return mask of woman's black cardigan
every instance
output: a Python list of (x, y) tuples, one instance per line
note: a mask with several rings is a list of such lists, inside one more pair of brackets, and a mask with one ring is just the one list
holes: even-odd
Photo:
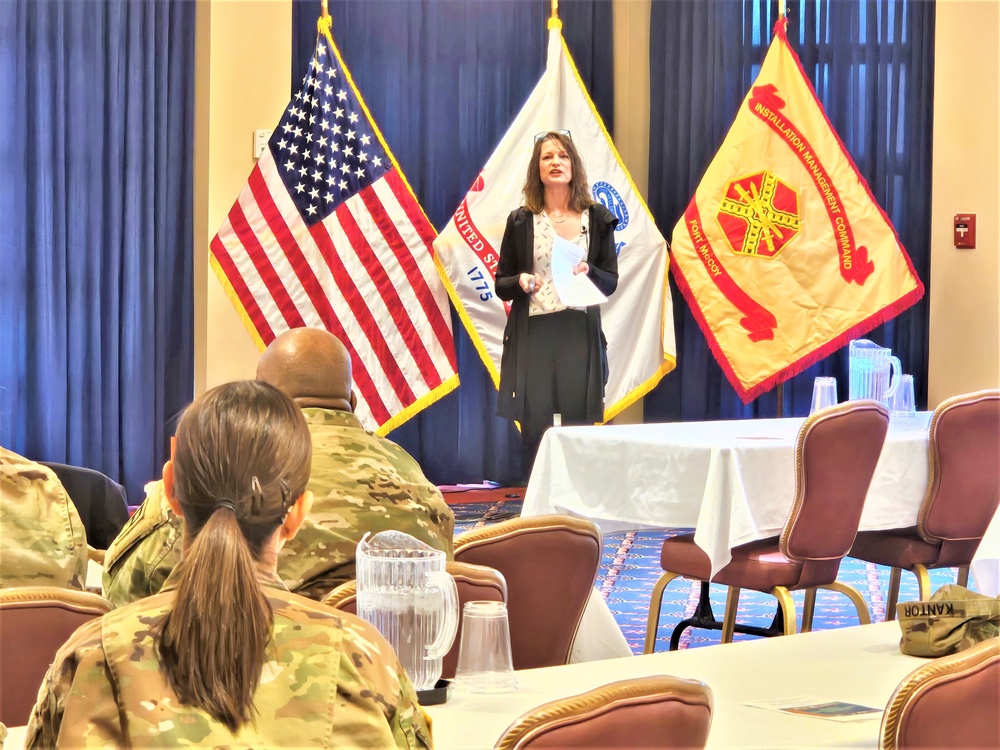
[[(533, 273), (533, 214), (521, 206), (509, 215), (501, 247), (495, 281), (496, 294), (499, 299), (511, 302), (508, 320), (504, 331), (497, 413), (503, 417), (519, 421), (523, 418), (525, 385), (528, 374), (527, 331), (529, 297), (519, 286), (520, 273)], [(615, 291), (618, 281), (617, 255), (615, 251), (614, 234), (617, 218), (603, 206), (595, 203), (589, 209), (588, 277), (606, 297)], [(601, 330), (600, 305), (586, 308), (588, 340), (588, 359), (584, 366), (587, 380), (587, 420), (602, 423), (604, 412), (604, 388), (608, 373), (606, 341)]]

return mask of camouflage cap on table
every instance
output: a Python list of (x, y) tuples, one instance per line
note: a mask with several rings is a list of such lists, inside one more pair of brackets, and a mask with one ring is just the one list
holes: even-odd
[(1000, 635), (1000, 597), (995, 598), (984, 595), (955, 584), (947, 584), (934, 592), (929, 601), (916, 601), (897, 604), (897, 613), (902, 633), (900, 649), (903, 653), (916, 656), (933, 657), (954, 653), (970, 647), (981, 641)]

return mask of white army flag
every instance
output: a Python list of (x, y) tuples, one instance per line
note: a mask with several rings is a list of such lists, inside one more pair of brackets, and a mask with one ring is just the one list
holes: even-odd
[(602, 309), (602, 327), (608, 342), (609, 377), (605, 397), (605, 420), (611, 418), (653, 388), (674, 367), (676, 354), (666, 244), (630, 177), (581, 80), (561, 35), (561, 21), (550, 19), (546, 70), (449, 223), (434, 242), (435, 253), (447, 276), (449, 293), (494, 382), (498, 386), (503, 333), (508, 312), (495, 294), (494, 281), (507, 214), (522, 203), (525, 170), (532, 153), (535, 133), (567, 129), (583, 160), (594, 198), (618, 217), (615, 240), (619, 271), (619, 287)]

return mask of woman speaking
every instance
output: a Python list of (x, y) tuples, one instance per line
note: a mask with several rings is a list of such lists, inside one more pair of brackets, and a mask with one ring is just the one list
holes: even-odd
[(591, 199), (584, 166), (568, 130), (537, 134), (523, 190), (524, 205), (510, 213), (502, 242), (495, 283), (498, 298), (512, 303), (504, 334), (498, 402), (498, 415), (520, 422), (522, 434), (522, 478), (528, 478), (543, 431), (553, 424), (553, 415), (558, 414), (562, 425), (591, 424), (603, 420), (604, 390), (608, 371), (605, 339), (602, 333), (599, 307), (572, 308), (562, 304), (552, 280), (553, 243), (557, 236), (581, 248), (584, 259), (572, 270), (576, 274), (585, 274), (606, 297), (616, 290), (618, 275), (613, 233), (617, 220), (613, 214)]

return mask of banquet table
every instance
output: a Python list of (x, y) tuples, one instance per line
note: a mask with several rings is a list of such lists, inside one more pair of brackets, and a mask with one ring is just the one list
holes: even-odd
[[(614, 681), (651, 675), (664, 674), (700, 680), (711, 688), (714, 698), (714, 713), (708, 748), (877, 747), (881, 714), (898, 682), (927, 661), (899, 653), (900, 629), (896, 621), (779, 637), (735, 642), (730, 644), (517, 672), (518, 688), (513, 694), (471, 695), (453, 691), (447, 703), (426, 708), (433, 721), (434, 745), (441, 750), (491, 748), (507, 726), (526, 711), (548, 701), (571, 696)], [(752, 701), (788, 699), (804, 695), (822, 701), (843, 701), (880, 709), (863, 720), (847, 723), (809, 716), (794, 715), (748, 705)]]
[[(590, 518), (607, 533), (648, 528), (695, 528), (695, 541), (711, 558), (713, 574), (729, 563), (732, 547), (779, 534), (792, 505), (795, 487), (794, 452), (796, 439), (804, 418), (789, 418), (552, 428), (544, 434), (525, 494), (522, 516), (564, 513)], [(931, 412), (921, 412), (912, 417), (892, 420), (873, 477), (860, 523), (861, 530), (881, 530), (915, 525), (928, 480), (927, 433)]]
[[(913, 670), (928, 661), (899, 653), (900, 628), (895, 621), (715, 646), (516, 672), (518, 687), (514, 693), (469, 696), (453, 689), (446, 703), (425, 708), (432, 719), (434, 746), (439, 750), (491, 748), (507, 726), (526, 711), (548, 701), (570, 696), (615, 681), (662, 673), (706, 682), (713, 692), (714, 708), (708, 748), (734, 748), (877, 747), (881, 716), (896, 685)], [(844, 701), (880, 709), (862, 720), (846, 723), (809, 716), (795, 715), (748, 705), (752, 701), (788, 699), (804, 695), (822, 701)], [(13, 727), (4, 748), (8, 750), (24, 747), (25, 727)]]

